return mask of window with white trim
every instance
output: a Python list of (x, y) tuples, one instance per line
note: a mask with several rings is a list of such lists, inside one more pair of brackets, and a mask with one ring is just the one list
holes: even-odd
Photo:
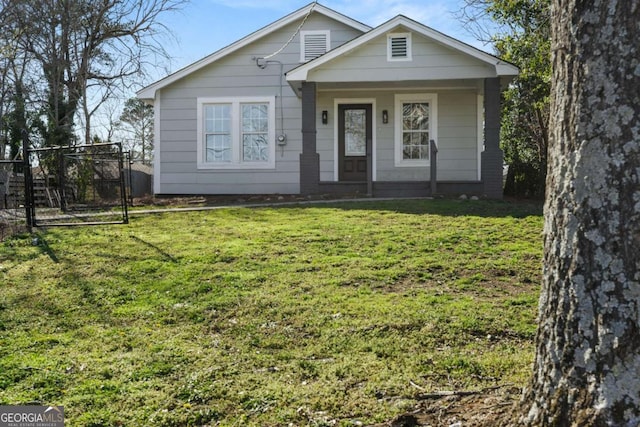
[(301, 54), (300, 61), (304, 63), (316, 58), (324, 54), (330, 50), (330, 30), (316, 30), (314, 31), (300, 31), (301, 48), (300, 50)]
[(437, 94), (413, 94), (409, 95), (395, 95), (395, 165), (404, 167), (419, 166), (427, 166), (430, 158), (430, 140), (437, 140)]
[(265, 98), (198, 98), (197, 124), (198, 128), (198, 168), (207, 169), (250, 169), (275, 168), (275, 97)]
[(388, 61), (409, 61), (412, 59), (411, 38), (411, 33), (392, 33), (387, 35), (387, 53)]

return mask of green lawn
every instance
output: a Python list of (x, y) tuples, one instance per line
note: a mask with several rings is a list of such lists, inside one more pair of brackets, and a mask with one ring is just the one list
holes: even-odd
[(537, 204), (447, 200), (355, 202), (134, 216), (129, 225), (48, 229), (34, 236), (22, 236), (0, 243), (0, 405), (34, 403), (64, 405), (67, 426), (220, 426), (357, 425), (379, 422), (411, 409), (422, 392), (442, 390), (477, 390), (497, 385), (522, 385), (530, 372), (541, 265), (541, 208)]

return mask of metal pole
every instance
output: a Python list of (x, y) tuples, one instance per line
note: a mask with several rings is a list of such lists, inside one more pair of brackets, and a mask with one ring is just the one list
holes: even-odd
[(24, 188), (25, 198), (25, 215), (27, 228), (30, 234), (35, 223), (34, 219), (33, 192), (33, 183), (31, 173), (31, 168), (29, 158), (29, 138), (26, 129), (22, 129), (22, 133), (23, 147), (22, 146), (23, 162)]
[(66, 213), (67, 211), (66, 195), (65, 186), (65, 166), (64, 153), (62, 149), (58, 153), (58, 181), (60, 197), (60, 207), (62, 212)]
[(123, 223), (126, 224), (128, 223), (128, 210), (126, 196), (125, 182), (125, 178), (123, 164), (123, 152), (121, 143), (117, 143), (118, 151), (118, 162), (120, 174), (120, 183), (121, 199), (121, 203), (123, 211)]
[(129, 190), (130, 206), (134, 207), (133, 206), (133, 198), (134, 200), (133, 191), (132, 172), (133, 154), (131, 149), (127, 153), (127, 166), (129, 185)]

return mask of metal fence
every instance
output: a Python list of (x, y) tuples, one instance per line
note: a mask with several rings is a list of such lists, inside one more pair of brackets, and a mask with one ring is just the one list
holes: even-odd
[(119, 142), (67, 147), (55, 147), (28, 149), (23, 151), (23, 160), (0, 161), (0, 221), (3, 225), (23, 222), (28, 229), (34, 227), (104, 224), (120, 224), (128, 222), (127, 199), (129, 195), (125, 177), (130, 176), (130, 163)]

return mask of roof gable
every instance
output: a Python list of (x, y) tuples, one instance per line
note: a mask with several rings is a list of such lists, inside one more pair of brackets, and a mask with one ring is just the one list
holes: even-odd
[(298, 82), (307, 80), (312, 72), (332, 67), (330, 63), (338, 61), (342, 58), (361, 49), (365, 49), (369, 44), (387, 36), (389, 33), (409, 31), (425, 38), (449, 50), (464, 56), (471, 60), (482, 64), (495, 70), (495, 76), (515, 76), (519, 71), (517, 67), (494, 56), (430, 28), (404, 16), (399, 15), (364, 34), (314, 60), (295, 68), (287, 73), (287, 80), (293, 85)]
[(353, 28), (363, 32), (369, 31), (372, 28), (366, 25), (315, 2), (314, 2), (270, 24), (245, 37), (215, 52), (200, 60), (193, 63), (158, 81), (153, 83), (137, 92), (138, 98), (149, 100), (154, 100), (156, 91), (199, 70), (232, 53), (292, 23), (305, 18), (310, 12), (319, 13)]

